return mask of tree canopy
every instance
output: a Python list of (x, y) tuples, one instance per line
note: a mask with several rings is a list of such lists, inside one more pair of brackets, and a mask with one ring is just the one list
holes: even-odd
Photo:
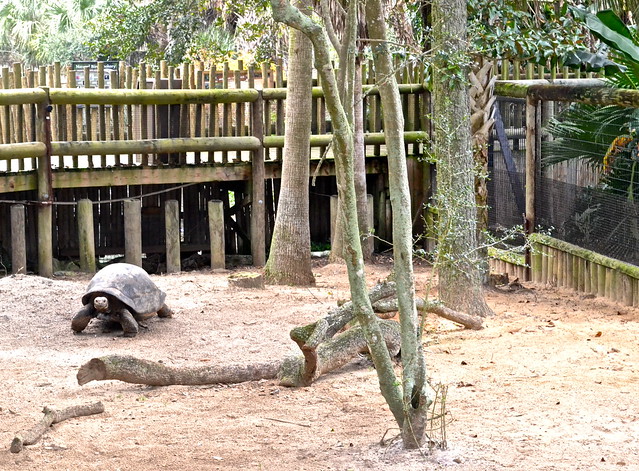
[[(124, 60), (132, 64), (142, 60), (152, 64), (162, 59), (174, 64), (198, 60), (212, 60), (218, 62), (241, 56), (257, 62), (286, 57), (287, 47), (286, 30), (273, 20), (265, 0), (248, 0), (240, 3), (221, 0), (155, 0), (147, 1), (109, 0), (0, 0), (0, 40), (5, 63), (17, 61), (32, 65), (43, 65), (58, 61), (66, 63), (72, 60)], [(593, 12), (605, 8), (613, 8), (623, 18), (636, 9), (638, 2), (569, 1), (559, 2), (504, 0), (471, 0), (467, 2), (469, 39), (475, 52), (488, 57), (525, 60), (543, 64), (570, 61), (576, 65), (584, 51), (597, 52), (598, 42), (590, 33), (581, 18), (575, 18), (569, 7), (582, 3)], [(429, 2), (396, 2), (392, 7), (387, 6), (386, 20), (389, 26), (389, 38), (395, 50), (401, 54), (412, 54), (428, 44), (431, 31), (427, 13)]]

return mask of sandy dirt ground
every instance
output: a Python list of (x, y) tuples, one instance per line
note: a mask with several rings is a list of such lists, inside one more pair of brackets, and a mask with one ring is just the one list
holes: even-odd
[[(230, 272), (214, 273), (202, 271), (152, 277), (175, 312), (174, 319), (152, 319), (136, 338), (123, 338), (117, 332), (103, 333), (99, 322), (92, 322), (84, 333), (75, 336), (69, 327), (89, 279), (85, 274), (46, 279), (35, 276), (12, 276), (0, 278), (0, 470), (305, 470), (618, 470), (639, 470), (639, 311), (601, 299), (530, 283), (516, 291), (489, 291), (485, 296), (497, 315), (486, 320), (483, 331), (469, 331), (429, 314), (423, 341), (432, 380), (448, 385), (447, 450), (403, 451), (397, 440), (388, 440), (398, 434), (392, 417), (380, 394), (374, 369), (364, 356), (306, 388), (288, 389), (273, 380), (230, 385), (149, 387), (114, 381), (92, 382), (80, 387), (75, 379), (79, 367), (91, 358), (114, 353), (129, 354), (175, 366), (259, 362), (297, 353), (287, 334), (292, 327), (312, 322), (349, 295), (344, 266), (318, 263), (315, 269), (318, 286), (311, 288), (268, 286), (263, 290), (241, 290), (228, 286)], [(8, 449), (16, 433), (33, 427), (41, 418), (44, 405), (58, 409), (102, 400), (106, 410), (103, 414), (71, 419), (52, 426), (37, 443), (14, 455)], [(367, 267), (371, 286), (390, 272), (388, 263)], [(428, 267), (415, 267), (419, 292), (429, 285), (430, 273)]]

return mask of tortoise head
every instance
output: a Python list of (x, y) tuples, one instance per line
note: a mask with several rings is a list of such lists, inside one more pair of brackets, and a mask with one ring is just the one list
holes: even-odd
[(103, 296), (96, 296), (93, 301), (94, 307), (97, 311), (101, 313), (105, 313), (109, 311), (109, 301), (107, 297)]

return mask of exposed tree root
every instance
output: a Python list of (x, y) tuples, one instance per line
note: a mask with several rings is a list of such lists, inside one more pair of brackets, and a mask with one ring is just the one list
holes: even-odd
[(40, 422), (30, 429), (22, 431), (16, 434), (11, 444), (10, 449), (11, 453), (19, 453), (27, 445), (31, 445), (37, 443), (50, 426), (71, 418), (98, 414), (104, 412), (104, 407), (101, 401), (93, 404), (73, 406), (59, 411), (45, 407), (43, 411), (44, 415)]

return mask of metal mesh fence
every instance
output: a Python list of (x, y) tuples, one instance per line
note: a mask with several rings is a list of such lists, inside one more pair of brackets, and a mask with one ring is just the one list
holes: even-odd
[[(589, 250), (639, 266), (639, 205), (636, 201), (635, 178), (639, 177), (639, 161), (630, 150), (630, 159), (625, 172), (612, 173), (601, 165), (589, 165), (585, 159), (576, 159), (546, 167), (537, 169), (536, 196), (536, 227), (546, 231), (554, 237)], [(525, 141), (524, 122), (520, 118), (525, 106), (521, 100), (500, 99), (498, 103), (507, 136), (508, 150), (502, 144), (494, 131), (490, 143), (489, 220), (490, 228), (495, 231), (522, 224), (524, 220), (522, 204), (525, 187)], [(593, 159), (602, 161), (610, 145), (617, 136), (613, 132), (599, 145), (589, 145), (586, 138), (581, 142), (565, 138), (559, 146), (574, 147), (580, 145), (592, 154)], [(587, 123), (576, 123), (587, 128)], [(542, 160), (545, 151), (542, 145)], [(636, 160), (636, 174), (633, 167)]]

